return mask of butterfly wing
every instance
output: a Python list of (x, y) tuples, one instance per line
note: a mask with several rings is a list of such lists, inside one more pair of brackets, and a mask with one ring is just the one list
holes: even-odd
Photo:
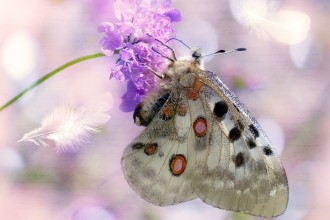
[(242, 103), (238, 99), (214, 73), (206, 71), (201, 73), (201, 80), (204, 84), (203, 89), (199, 95), (199, 99), (203, 101), (209, 115), (207, 119), (210, 128), (208, 133), (210, 133), (207, 146), (207, 155), (204, 161), (204, 166), (195, 173), (197, 182), (193, 191), (205, 202), (216, 207), (242, 212), (258, 216), (270, 217), (282, 214), (286, 209), (288, 198), (288, 185), (285, 172), (279, 160), (274, 152), (272, 145), (256, 121), (249, 113)]
[[(191, 153), (193, 153), (189, 137), (190, 127), (190, 118), (187, 113), (183, 116), (179, 116), (176, 111), (179, 103), (179, 90), (174, 89), (165, 103), (147, 127), (125, 150), (122, 159), (122, 165), (124, 176), (132, 188), (144, 199), (156, 205), (164, 206), (179, 203), (197, 198), (197, 196), (193, 191), (192, 181), (189, 181), (194, 164), (190, 162)], [(176, 123), (180, 128), (176, 127)]]
[(271, 144), (258, 124), (239, 100), (222, 82), (216, 75), (210, 72), (202, 71), (181, 81), (181, 85), (174, 86), (168, 99), (146, 128), (130, 145), (125, 151), (122, 158), (122, 165), (124, 174), (129, 184), (141, 197), (154, 204), (163, 206), (170, 205), (190, 200), (198, 197), (208, 204), (219, 208), (232, 210), (265, 217), (277, 216), (285, 210), (288, 198), (288, 187), (285, 172), (274, 152)]

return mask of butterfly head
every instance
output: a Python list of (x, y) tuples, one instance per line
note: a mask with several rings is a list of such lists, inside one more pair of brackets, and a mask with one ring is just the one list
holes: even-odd
[[(163, 46), (167, 48), (171, 51), (171, 57), (166, 56), (154, 48), (152, 48), (154, 52), (158, 54), (162, 57), (170, 61), (170, 64), (168, 65), (168, 69), (166, 74), (162, 75), (159, 74), (155, 71), (151, 70), (156, 76), (162, 79), (167, 78), (178, 78), (193, 69), (203, 69), (203, 65), (201, 61), (203, 57), (209, 56), (213, 56), (223, 54), (225, 54), (238, 51), (244, 51), (247, 49), (243, 48), (238, 48), (234, 50), (227, 51), (222, 49), (210, 54), (204, 55), (202, 55), (200, 47), (199, 49), (192, 49), (186, 44), (182, 41), (173, 37), (165, 42), (163, 42), (155, 38), (154, 39), (155, 41), (159, 43)], [(171, 40), (175, 40), (179, 42), (186, 47), (192, 52), (191, 56), (193, 59), (185, 58), (177, 59), (175, 52), (171, 47), (166, 44)], [(147, 34), (149, 37), (153, 37), (151, 35)]]
[[(222, 54), (232, 53), (233, 52), (244, 51), (247, 49), (245, 48), (239, 48), (232, 50), (227, 51), (222, 49), (210, 54), (202, 55), (201, 49), (200, 48), (196, 49), (191, 49), (191, 48), (187, 46), (192, 52), (191, 57), (193, 58), (192, 63), (196, 64), (197, 65), (202, 65), (202, 59), (205, 57), (210, 56), (214, 56)], [(178, 60), (175, 60), (177, 59), (171, 60), (173, 64), (174, 63)], [(188, 60), (192, 60), (190, 59), (188, 58)], [(182, 58), (185, 59), (187, 58)]]
[(201, 51), (200, 47), (199, 49), (193, 50), (192, 56), (194, 59), (195, 60), (196, 60), (200, 61), (202, 57)]

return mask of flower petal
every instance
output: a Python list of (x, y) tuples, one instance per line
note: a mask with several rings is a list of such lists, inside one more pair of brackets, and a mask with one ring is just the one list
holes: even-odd
[(134, 83), (131, 80), (127, 82), (127, 91), (122, 97), (122, 102), (119, 107), (121, 111), (125, 112), (129, 112), (133, 111), (135, 107), (141, 100), (144, 94), (144, 92), (140, 90), (141, 91), (137, 90), (137, 89)]
[(118, 49), (120, 49), (123, 45), (123, 43), (122, 36), (114, 31), (108, 31), (107, 33), (106, 31), (106, 36), (100, 40), (100, 46), (103, 53), (108, 56), (112, 56), (113, 55), (115, 50)]
[(174, 8), (170, 8), (166, 10), (165, 11), (163, 15), (169, 17), (171, 20), (171, 22), (180, 22), (181, 20), (181, 14), (179, 10)]

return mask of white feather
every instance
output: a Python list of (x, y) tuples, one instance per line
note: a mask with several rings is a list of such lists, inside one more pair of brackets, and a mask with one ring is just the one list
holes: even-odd
[(28, 133), (24, 134), (23, 138), (17, 142), (26, 141), (30, 141), (39, 146), (54, 146), (61, 151), (67, 151), (76, 150), (83, 144), (89, 141), (94, 134), (98, 132), (103, 125), (111, 118), (106, 112), (112, 107), (112, 96), (108, 93), (103, 94), (103, 95), (93, 99), (80, 106), (68, 105), (61, 106), (55, 109), (44, 118), (40, 127)]
[(256, 36), (264, 39), (273, 38), (273, 39), (286, 44), (295, 44), (301, 42), (305, 40), (310, 30), (310, 17), (305, 13), (293, 10), (278, 10), (279, 0), (231, 0), (230, 2), (232, 13), (236, 20), (243, 25), (249, 28), (251, 32), (255, 34)]
[(274, 13), (276, 9), (276, 4), (279, 1), (269, 0), (231, 0), (230, 3), (231, 9), (234, 16), (237, 21), (251, 30), (251, 32), (264, 39), (269, 38), (269, 26), (277, 25), (269, 19)]

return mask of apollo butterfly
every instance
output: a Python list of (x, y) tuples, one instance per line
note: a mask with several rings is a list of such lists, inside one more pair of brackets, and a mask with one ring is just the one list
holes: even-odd
[[(199, 51), (194, 52), (191, 60), (187, 59), (176, 59), (174, 51), (171, 58), (167, 58), (171, 61), (165, 72), (160, 77), (160, 87), (158, 91), (148, 96), (136, 106), (133, 117), (136, 124), (146, 126), (145, 130), (127, 147), (123, 154), (122, 161), (122, 167), (125, 178), (131, 187), (144, 199), (156, 205), (163, 206), (171, 205), (198, 198), (211, 205), (223, 209), (237, 211), (257, 216), (270, 217), (277, 216), (283, 213), (287, 207), (288, 197), (288, 184), (286, 174), (271, 143), (256, 120), (250, 114), (247, 109), (223, 82), (213, 72), (202, 70), (201, 55)], [(223, 54), (231, 51), (220, 50), (214, 54)], [(241, 51), (245, 49), (241, 48), (234, 51)]]

